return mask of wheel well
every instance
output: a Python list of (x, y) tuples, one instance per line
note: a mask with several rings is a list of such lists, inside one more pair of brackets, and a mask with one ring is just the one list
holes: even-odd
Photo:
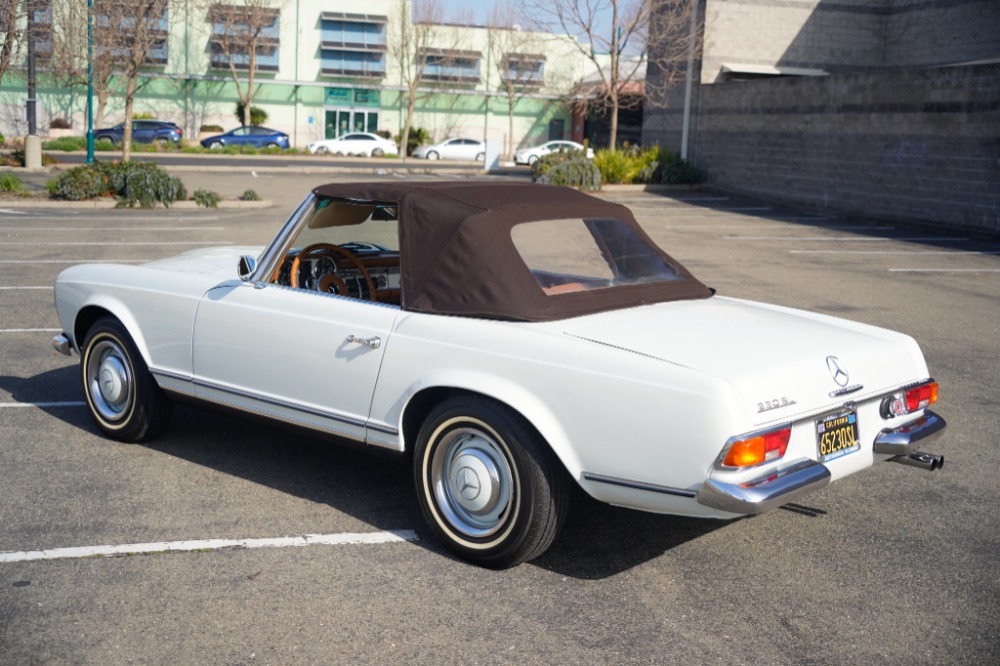
[(439, 404), (448, 399), (459, 396), (473, 396), (492, 401), (509, 409), (521, 419), (525, 425), (533, 430), (551, 451), (551, 446), (532, 423), (518, 410), (509, 404), (489, 395), (469, 390), (450, 387), (434, 387), (420, 391), (408, 402), (403, 415), (403, 441), (405, 449), (406, 462), (409, 466), (412, 462), (412, 452), (421, 427), (429, 413)]
[(94, 324), (99, 319), (106, 316), (114, 317), (114, 315), (104, 308), (96, 306), (89, 306), (82, 309), (77, 315), (74, 325), (73, 336), (77, 349), (81, 348), (85, 336), (87, 332)]

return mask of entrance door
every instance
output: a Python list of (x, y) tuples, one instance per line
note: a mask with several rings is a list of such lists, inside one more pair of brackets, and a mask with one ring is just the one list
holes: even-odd
[(325, 114), (326, 119), (325, 126), (325, 138), (330, 139), (336, 138), (350, 132), (367, 132), (372, 133), (378, 131), (379, 121), (379, 112), (375, 111), (348, 109), (326, 109)]

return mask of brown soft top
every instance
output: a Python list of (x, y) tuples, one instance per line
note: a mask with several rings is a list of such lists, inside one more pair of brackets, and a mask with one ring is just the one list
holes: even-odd
[(663, 258), (679, 272), (680, 280), (617, 286), (613, 288), (552, 295), (545, 294), (518, 252), (511, 237), (512, 227), (523, 222), (572, 218), (587, 219), (596, 218), (620, 220), (633, 227), (646, 242), (656, 248), (627, 208), (568, 188), (533, 184), (480, 182), (462, 183), (448, 182), (398, 183), (350, 183), (322, 185), (314, 190), (316, 196), (358, 202), (374, 202), (398, 206), (401, 276), (404, 309), (409, 311), (523, 321), (548, 321), (651, 303), (711, 297), (712, 292), (677, 262), (661, 251)]

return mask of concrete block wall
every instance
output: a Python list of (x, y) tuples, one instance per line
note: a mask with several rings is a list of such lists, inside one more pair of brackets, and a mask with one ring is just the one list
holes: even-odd
[(764, 80), (702, 86), (695, 118), (691, 158), (706, 175), (706, 183), (722, 189), (839, 212), (878, 218), (936, 223), (1000, 234), (1000, 63), (979, 66), (906, 69), (812, 78)]
[(1000, 2), (993, 0), (892, 0), (887, 8), (885, 31), (885, 65), (892, 67), (907, 67), (994, 60), (1000, 56)]

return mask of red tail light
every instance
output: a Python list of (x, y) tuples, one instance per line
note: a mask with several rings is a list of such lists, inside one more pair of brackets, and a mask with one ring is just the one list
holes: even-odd
[(935, 403), (938, 396), (938, 385), (935, 381), (906, 391), (905, 397), (907, 410), (911, 412), (921, 409)]
[(785, 455), (790, 437), (791, 427), (758, 434), (748, 438), (735, 440), (731, 444), (722, 465), (726, 467), (749, 467), (781, 458)]
[(937, 402), (938, 398), (938, 383), (932, 381), (924, 384), (897, 392), (883, 399), (880, 411), (883, 418), (887, 419), (911, 413), (929, 406)]

